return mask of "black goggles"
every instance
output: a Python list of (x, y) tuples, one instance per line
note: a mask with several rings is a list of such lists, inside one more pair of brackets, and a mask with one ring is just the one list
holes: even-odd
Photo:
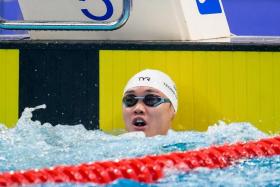
[(162, 97), (156, 95), (150, 94), (143, 96), (139, 96), (131, 95), (132, 94), (124, 96), (123, 101), (124, 105), (127, 107), (132, 107), (137, 104), (138, 100), (143, 100), (143, 103), (148, 106), (151, 107), (155, 107), (163, 103), (171, 103), (171, 101), (170, 100), (166, 98), (162, 98)]

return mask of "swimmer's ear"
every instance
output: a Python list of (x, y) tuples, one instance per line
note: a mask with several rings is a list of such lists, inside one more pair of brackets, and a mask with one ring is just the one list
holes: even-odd
[(171, 103), (170, 108), (170, 109), (172, 113), (171, 116), (172, 114), (171, 119), (172, 121), (175, 117), (176, 113)]

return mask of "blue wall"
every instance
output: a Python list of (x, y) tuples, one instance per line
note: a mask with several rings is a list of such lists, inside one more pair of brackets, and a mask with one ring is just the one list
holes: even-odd
[(276, 36), (280, 36), (280, 0), (223, 0), (223, 3), (226, 14), (231, 31), (233, 33), (237, 35), (263, 35)]
[[(2, 17), (8, 20), (21, 20), (22, 18), (22, 17), (18, 4), (17, 0), (0, 0), (0, 17)], [(1, 30), (0, 28), (0, 34), (17, 34), (26, 33), (23, 31), (13, 31)]]
[[(230, 28), (232, 33), (238, 35), (249, 35), (276, 36), (280, 36), (280, 0), (222, 0)], [(0, 15), (6, 19), (10, 20), (22, 18), (18, 5), (17, 0), (0, 0)], [(0, 34), (7, 33), (22, 33), (17, 31), (1, 31), (0, 29)]]

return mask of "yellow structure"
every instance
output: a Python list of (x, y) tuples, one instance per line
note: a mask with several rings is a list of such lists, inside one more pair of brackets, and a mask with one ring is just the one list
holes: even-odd
[(280, 52), (246, 52), (230, 51), (226, 52), (220, 51), (131, 51), (104, 50), (100, 52), (100, 128), (106, 131), (110, 131), (124, 128), (124, 124), (122, 119), (121, 106), (123, 88), (130, 77), (139, 71), (146, 68), (158, 69), (163, 71), (170, 75), (176, 83), (179, 96), (179, 104), (178, 113), (175, 120), (173, 128), (177, 130), (206, 130), (208, 126), (222, 120), (228, 123), (233, 122), (250, 122), (262, 131), (277, 133), (280, 129)]
[(19, 78), (19, 50), (6, 50), (0, 49), (0, 123), (7, 125), (5, 126), (11, 127), (15, 125), (17, 121), (18, 117), (18, 100)]

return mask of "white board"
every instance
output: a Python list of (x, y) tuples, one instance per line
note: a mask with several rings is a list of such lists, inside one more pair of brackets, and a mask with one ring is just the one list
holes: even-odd
[[(70, 39), (93, 40), (195, 40), (216, 38), (225, 37), (229, 37), (230, 33), (228, 25), (221, 1), (222, 0), (133, 0), (132, 12), (128, 21), (122, 28), (114, 31), (31, 31), (30, 35), (32, 39)], [(99, 17), (108, 14), (109, 16), (102, 18), (104, 22), (115, 20), (120, 17), (123, 7), (122, 0), (107, 0), (113, 5), (113, 11), (109, 12), (103, 0), (19, 0), (20, 6), (25, 20), (54, 21), (88, 21), (99, 22), (87, 16), (81, 10), (85, 9), (91, 14)]]

